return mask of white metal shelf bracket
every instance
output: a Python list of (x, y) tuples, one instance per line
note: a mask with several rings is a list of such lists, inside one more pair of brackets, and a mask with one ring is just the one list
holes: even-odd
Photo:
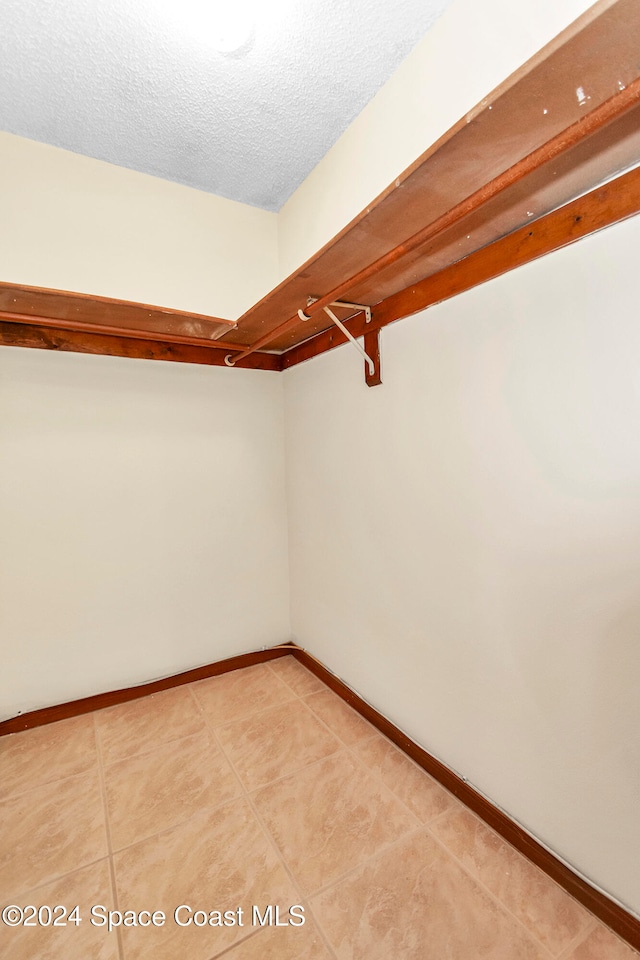
[(327, 305), (324, 310), (333, 322), (343, 333), (363, 357), (368, 367), (370, 376), (373, 376), (375, 372), (375, 362), (367, 353), (357, 340)]
[[(364, 334), (365, 344), (369, 351), (362, 346), (330, 308), (337, 307), (351, 309), (356, 313), (360, 312), (365, 314), (365, 321), (368, 325), (371, 321), (372, 315), (370, 306), (342, 301), (336, 301), (323, 308), (331, 320), (341, 331), (363, 357), (365, 362), (365, 378), (368, 386), (374, 386), (381, 383), (380, 367), (379, 330)], [(312, 319), (301, 310), (297, 310), (301, 320), (307, 320)], [(309, 297), (306, 305), (310, 305), (317, 299)]]

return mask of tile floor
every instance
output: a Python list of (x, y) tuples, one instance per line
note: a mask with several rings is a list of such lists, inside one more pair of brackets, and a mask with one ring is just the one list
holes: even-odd
[[(628, 960), (639, 956), (475, 817), (290, 656), (87, 715), (0, 739), (0, 905), (78, 908), (79, 925), (0, 927), (0, 956), (18, 960), (211, 960), (222, 955), (228, 960), (534, 960)], [(117, 909), (140, 924), (107, 929), (107, 911)], [(303, 906), (305, 924), (288, 924), (290, 906)], [(155, 910), (165, 913), (164, 925), (142, 925)], [(278, 905), (280, 925), (268, 924), (267, 905)]]

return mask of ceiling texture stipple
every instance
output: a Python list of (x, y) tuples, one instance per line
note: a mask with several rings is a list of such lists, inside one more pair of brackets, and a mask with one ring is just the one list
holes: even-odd
[[(0, 0), (0, 129), (269, 210), (277, 211), (394, 71), (445, 8), (450, 0), (262, 0), (106, 0)], [(254, 2), (255, 22), (248, 38), (237, 52), (222, 53), (213, 48), (207, 20), (218, 6), (222, 12), (243, 3)]]

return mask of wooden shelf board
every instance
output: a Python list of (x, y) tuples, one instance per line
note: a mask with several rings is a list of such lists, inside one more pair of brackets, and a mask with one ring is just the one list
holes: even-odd
[[(637, 48), (640, 43), (640, 6), (633, 0), (598, 3), (451, 129), (328, 244), (240, 318), (232, 340), (249, 345), (296, 314), (309, 295), (322, 296), (437, 219), (536, 150), (577, 123), (581, 124), (605, 103), (621, 96), (640, 76)], [(563, 162), (557, 158), (541, 165), (540, 174), (510, 188), (486, 210), (481, 209), (438, 240), (360, 288), (352, 286), (345, 297), (373, 304), (418, 279), (497, 239), (525, 223), (531, 208), (537, 217), (570, 200), (640, 158), (636, 116), (594, 133)], [(284, 350), (330, 325), (324, 317), (315, 317), (305, 325), (294, 325), (268, 346)]]

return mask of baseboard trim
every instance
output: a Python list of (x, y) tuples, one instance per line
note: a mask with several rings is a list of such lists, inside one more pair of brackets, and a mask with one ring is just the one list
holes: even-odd
[(283, 644), (276, 647), (243, 654), (189, 670), (179, 674), (131, 687), (107, 692), (25, 713), (0, 722), (0, 737), (35, 727), (66, 719), (164, 691), (174, 687), (205, 679), (288, 655), (292, 650), (289, 644)]
[(26, 713), (0, 722), (0, 737), (126, 702), (199, 680), (205, 679), (291, 654), (345, 701), (508, 842), (568, 892), (572, 896), (634, 948), (640, 951), (640, 920), (592, 886), (532, 837), (518, 824), (438, 760), (404, 734), (401, 730), (353, 691), (323, 664), (295, 643), (289, 642), (267, 649), (239, 655), (141, 685), (103, 693)]
[(562, 887), (572, 896), (634, 948), (640, 951), (640, 920), (592, 886), (532, 837), (505, 813), (498, 808), (442, 763), (409, 738), (395, 725), (359, 696), (320, 662), (299, 646), (292, 644), (291, 651), (298, 660), (435, 779), (514, 847)]

